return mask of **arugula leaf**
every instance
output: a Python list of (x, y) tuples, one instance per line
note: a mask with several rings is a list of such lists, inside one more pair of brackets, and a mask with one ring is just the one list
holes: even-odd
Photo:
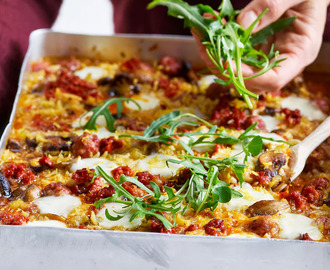
[[(126, 205), (126, 210), (121, 213), (117, 213), (117, 216), (111, 216), (109, 212), (106, 209), (106, 217), (110, 220), (118, 220), (122, 218), (129, 213), (133, 213), (130, 219), (132, 220), (137, 217), (142, 218), (146, 216), (154, 216), (158, 218), (164, 225), (166, 229), (170, 229), (174, 225), (163, 216), (164, 215), (158, 213), (166, 212), (170, 212), (174, 215), (181, 209), (180, 206), (181, 206), (180, 201), (173, 200), (173, 192), (170, 192), (169, 198), (167, 201), (164, 196), (162, 196), (159, 188), (154, 182), (150, 181), (150, 183), (154, 190), (154, 192), (147, 188), (147, 187), (137, 180), (137, 177), (129, 177), (122, 174), (118, 182), (112, 177), (105, 173), (103, 169), (98, 165), (95, 170), (95, 175), (100, 176), (108, 183), (115, 188), (116, 194), (115, 198), (111, 197), (94, 202), (95, 207), (100, 207), (103, 203), (110, 202), (116, 202), (121, 203)], [(148, 193), (144, 198), (136, 197), (129, 193), (122, 185), (122, 184), (127, 181), (135, 184), (142, 189)], [(127, 200), (120, 199), (118, 197), (125, 197)]]
[(283, 18), (269, 25), (253, 35), (252, 34), (251, 41), (252, 46), (254, 46), (258, 45), (262, 43), (267, 43), (267, 39), (271, 36), (287, 27), (291, 25), (296, 18), (297, 17), (286, 17), (288, 18)]
[(256, 156), (260, 154), (261, 150), (262, 150), (263, 142), (260, 136), (255, 136), (248, 145), (248, 151), (253, 155), (251, 156)]
[(115, 120), (108, 108), (111, 104), (116, 104), (117, 106), (117, 113), (119, 116), (122, 112), (123, 108), (123, 104), (121, 104), (125, 101), (128, 102), (132, 102), (136, 104), (139, 109), (141, 109), (140, 105), (135, 101), (129, 98), (123, 97), (119, 97), (117, 98), (113, 98), (109, 99), (103, 103), (103, 104), (92, 109), (91, 112), (93, 113), (91, 117), (88, 122), (84, 125), (83, 129), (96, 130), (96, 122), (98, 117), (103, 115), (106, 119), (107, 127), (109, 131), (114, 132), (115, 130), (114, 126)]
[[(253, 29), (257, 23), (267, 11), (267, 9), (263, 11), (249, 27), (245, 29), (236, 22), (235, 18), (239, 11), (235, 11), (232, 6), (230, 0), (223, 0), (218, 9), (220, 14), (216, 14), (210, 6), (200, 4), (192, 6), (181, 0), (154, 0), (148, 6), (148, 10), (160, 5), (168, 7), (168, 15), (184, 20), (184, 27), (196, 29), (201, 36), (201, 41), (204, 46), (207, 54), (222, 78), (217, 78), (214, 82), (224, 85), (232, 83), (237, 90), (239, 94), (243, 97), (249, 108), (252, 108), (250, 97), (258, 99), (258, 95), (248, 90), (245, 86), (244, 80), (254, 78), (263, 74), (273, 68), (278, 66), (283, 59), (278, 60), (279, 53), (275, 52), (267, 55), (261, 51), (255, 50), (254, 46), (263, 42), (271, 35), (289, 25), (293, 22), (294, 17), (282, 19), (265, 28), (252, 36), (251, 35)], [(249, 65), (261, 68), (255, 75), (243, 78), (241, 67), (242, 62)], [(211, 13), (216, 19), (207, 19), (202, 16), (206, 13)], [(269, 60), (273, 58), (273, 62)]]

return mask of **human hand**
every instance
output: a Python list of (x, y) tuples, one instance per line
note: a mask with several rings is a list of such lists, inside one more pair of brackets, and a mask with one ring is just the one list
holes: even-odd
[[(257, 32), (268, 25), (282, 17), (286, 17), (297, 16), (296, 20), (287, 28), (277, 33), (269, 39), (267, 44), (262, 44), (261, 49), (267, 54), (271, 44), (274, 43), (274, 49), (280, 52), (280, 59), (286, 58), (286, 60), (280, 63), (280, 67), (277, 67), (258, 77), (251, 79), (245, 81), (247, 89), (256, 93), (269, 92), (273, 92), (280, 89), (302, 71), (306, 66), (314, 61), (319, 51), (322, 41), (322, 36), (326, 20), (327, 6), (330, 2), (330, 0), (255, 0), (248, 4), (237, 18), (237, 22), (245, 28), (249, 27), (250, 25), (264, 9), (268, 8), (269, 10), (261, 19), (254, 29), (253, 33)], [(243, 77), (248, 77), (253, 75), (257, 72), (257, 68), (242, 64)], [(194, 35), (197, 42), (201, 50), (202, 57), (211, 69), (212, 65), (203, 51), (202, 45), (196, 35)]]

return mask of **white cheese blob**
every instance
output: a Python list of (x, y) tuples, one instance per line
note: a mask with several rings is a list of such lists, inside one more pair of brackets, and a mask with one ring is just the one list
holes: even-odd
[[(198, 152), (206, 152), (213, 151), (214, 149), (215, 144), (203, 143), (204, 144), (200, 144), (192, 146), (192, 149)], [(184, 142), (185, 144), (189, 144), (190, 140), (192, 139), (193, 142), (197, 141), (200, 136), (195, 136), (197, 135), (189, 137), (188, 136), (184, 136), (180, 137), (180, 140)], [(205, 142), (214, 140), (214, 136), (209, 136), (211, 137), (204, 140)]]
[[(270, 133), (260, 132), (256, 135), (258, 135), (262, 137), (270, 138), (279, 141), (286, 141), (283, 137), (275, 133)], [(285, 144), (281, 142), (277, 142), (263, 139), (263, 144), (267, 146), (270, 145), (274, 146), (274, 147), (278, 145)]]
[(24, 225), (27, 226), (44, 227), (52, 227), (65, 228), (67, 227), (65, 223), (55, 220), (45, 220), (43, 221), (33, 221), (26, 224)]
[(320, 240), (322, 237), (322, 235), (318, 228), (314, 225), (313, 224), (313, 220), (305, 216), (297, 214), (285, 213), (287, 214), (282, 214), (279, 219), (279, 224), (280, 228), (279, 237), (286, 239), (295, 239), (299, 238), (302, 234), (308, 233), (310, 237), (314, 240)]
[(136, 217), (133, 221), (129, 221), (133, 213), (129, 213), (127, 214), (122, 218), (118, 220), (114, 221), (109, 220), (106, 216), (105, 213), (106, 209), (107, 209), (110, 215), (114, 217), (121, 215), (127, 211), (126, 205), (125, 204), (117, 203), (106, 203), (105, 206), (99, 212), (96, 216), (97, 220), (101, 226), (102, 226), (109, 229), (116, 227), (122, 227), (126, 229), (133, 228), (138, 226), (142, 224), (142, 219)]
[(207, 75), (209, 76), (204, 76), (198, 81), (198, 85), (201, 87), (205, 87), (205, 88), (209, 86), (210, 84), (214, 83), (214, 79), (218, 78), (214, 75)]
[(69, 195), (66, 195), (62, 196), (52, 196), (42, 197), (37, 199), (32, 202), (37, 205), (41, 214), (53, 214), (61, 216), (67, 217), (72, 210), (81, 205), (81, 202), (79, 198), (74, 196)]
[(79, 130), (75, 131), (75, 134), (78, 136), (82, 135), (85, 131), (86, 132), (90, 134), (94, 134), (97, 135), (98, 139), (109, 138), (111, 136), (115, 136), (115, 133), (110, 132), (110, 131), (103, 127), (102, 127), (95, 130), (89, 130), (87, 131), (83, 130)]
[(243, 197), (238, 198), (234, 197), (225, 205), (229, 211), (234, 210), (244, 210), (250, 206), (251, 205), (258, 201), (265, 200), (274, 200), (274, 197), (265, 190), (261, 189), (261, 188), (258, 190), (254, 190), (252, 186), (245, 182), (242, 184), (242, 188), (234, 188), (241, 193), (242, 193)]
[(89, 75), (92, 79), (96, 80), (99, 79), (105, 75), (105, 70), (99, 67), (95, 66), (89, 66), (74, 72), (75, 75), (82, 79), (86, 79)]
[(281, 108), (287, 108), (291, 110), (295, 110), (296, 109), (300, 110), (301, 114), (305, 116), (310, 120), (321, 120), (325, 119), (326, 115), (314, 104), (308, 99), (299, 97), (290, 96), (286, 98), (283, 98), (281, 106), (283, 107)]
[(158, 174), (161, 176), (166, 177), (170, 177), (175, 175), (177, 171), (183, 165), (172, 163), (168, 163), (168, 167), (166, 164), (166, 160), (170, 159), (174, 159), (178, 160), (177, 158), (172, 156), (160, 154), (152, 154), (145, 158), (140, 160), (135, 168), (140, 169), (143, 171), (148, 171), (152, 174), (156, 175)]
[(266, 129), (270, 132), (274, 130), (278, 129), (278, 124), (282, 122), (282, 121), (279, 120), (274, 117), (267, 115), (261, 115), (260, 118), (262, 119), (266, 126)]
[[(153, 94), (139, 94), (141, 95), (132, 96), (131, 99), (135, 101), (140, 106), (142, 111), (146, 110), (150, 110), (156, 108), (159, 104), (160, 102), (158, 98)], [(139, 110), (138, 106), (134, 103), (132, 102), (125, 102), (125, 106), (129, 109), (134, 110)]]
[(111, 173), (111, 169), (112, 170), (118, 167), (118, 166), (115, 162), (108, 160), (104, 158), (89, 158), (81, 159), (79, 156), (71, 165), (70, 171), (73, 172), (84, 168), (89, 169), (94, 169), (98, 166), (100, 166), (107, 174), (112, 175)]

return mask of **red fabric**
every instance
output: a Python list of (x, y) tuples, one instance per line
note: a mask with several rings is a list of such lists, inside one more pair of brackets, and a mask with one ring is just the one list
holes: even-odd
[(17, 90), (18, 80), (20, 69), (28, 44), (28, 38), (30, 33), (34, 30), (40, 28), (48, 28), (51, 26), (55, 19), (62, 1), (58, 0), (0, 0), (0, 132), (8, 122), (9, 117), (13, 101)]
[[(145, 33), (168, 34), (190, 34), (189, 28), (183, 29), (183, 21), (175, 18), (167, 16), (167, 7), (155, 7), (154, 9), (148, 10), (146, 8), (150, 0), (111, 0), (113, 5), (114, 15), (115, 33)], [(196, 0), (185, 0), (191, 5), (195, 5), (201, 3), (207, 4), (211, 6), (215, 9), (219, 7), (220, 0), (210, 0), (206, 1)], [(240, 9), (247, 5), (250, 1), (248, 0), (241, 0), (239, 1), (232, 1), (235, 9)]]

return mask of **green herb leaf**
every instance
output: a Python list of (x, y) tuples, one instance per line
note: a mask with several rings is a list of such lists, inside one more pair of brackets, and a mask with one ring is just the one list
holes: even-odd
[(214, 189), (212, 194), (217, 196), (217, 200), (221, 203), (226, 203), (230, 201), (232, 196), (232, 192), (230, 188), (226, 186), (219, 186)]
[(261, 150), (262, 150), (263, 142), (260, 136), (255, 136), (252, 140), (248, 145), (248, 148), (249, 152), (253, 155), (251, 156), (256, 156), (260, 154)]
[[(215, 81), (218, 83), (224, 85), (231, 83), (234, 85), (238, 92), (243, 97), (249, 108), (252, 108), (250, 97), (258, 99), (258, 95), (246, 89), (244, 80), (254, 78), (263, 74), (273, 68), (278, 66), (279, 62), (284, 59), (277, 60), (278, 52), (273, 53), (267, 56), (264, 53), (253, 48), (256, 45), (266, 41), (269, 36), (289, 25), (293, 22), (294, 18), (289, 18), (281, 19), (260, 31), (251, 37), (252, 30), (256, 24), (267, 11), (265, 9), (252, 24), (246, 30), (235, 21), (235, 17), (239, 12), (234, 10), (230, 0), (223, 0), (219, 7), (219, 14), (216, 14), (210, 6), (200, 4), (191, 6), (182, 0), (154, 0), (148, 6), (149, 9), (159, 5), (168, 7), (168, 14), (184, 20), (184, 26), (187, 27), (197, 29), (201, 36), (201, 41), (205, 48), (207, 54), (222, 78)], [(243, 77), (241, 66), (242, 62), (246, 64), (260, 68), (260, 71), (254, 75), (249, 77)], [(210, 13), (216, 18), (213, 20), (202, 17), (206, 13)], [(274, 57), (273, 61), (269, 60)]]
[(283, 18), (269, 25), (258, 32), (251, 37), (251, 42), (252, 46), (255, 46), (262, 43), (267, 43), (267, 39), (271, 36), (285, 28), (291, 25), (296, 18), (297, 17), (286, 17), (288, 18)]
[(114, 126), (115, 120), (108, 108), (110, 105), (115, 103), (117, 106), (117, 113), (120, 115), (123, 109), (123, 104), (121, 104), (125, 101), (128, 102), (132, 102), (136, 104), (139, 109), (141, 109), (140, 105), (132, 99), (123, 97), (118, 97), (120, 98), (113, 98), (109, 99), (106, 101), (101, 105), (96, 107), (91, 110), (92, 114), (92, 115), (88, 122), (84, 125), (83, 129), (96, 130), (96, 122), (98, 117), (103, 115), (105, 118), (107, 125), (108, 130), (112, 132), (114, 132), (115, 131)]

